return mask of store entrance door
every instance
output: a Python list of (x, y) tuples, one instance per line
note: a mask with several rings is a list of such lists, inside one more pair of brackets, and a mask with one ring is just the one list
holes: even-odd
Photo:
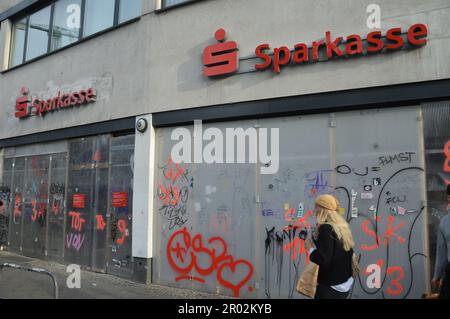
[(65, 260), (85, 267), (93, 271), (106, 272), (106, 258), (107, 232), (101, 221), (106, 217), (108, 186), (109, 156), (109, 136), (100, 136), (80, 139), (70, 142), (70, 147), (68, 189), (68, 201), (65, 243)]
[(110, 149), (110, 181), (109, 204), (110, 236), (110, 259), (109, 257), (107, 272), (118, 276), (131, 278), (133, 269), (132, 246), (132, 223), (133, 181), (134, 159), (134, 135), (128, 135), (126, 136), (112, 137)]

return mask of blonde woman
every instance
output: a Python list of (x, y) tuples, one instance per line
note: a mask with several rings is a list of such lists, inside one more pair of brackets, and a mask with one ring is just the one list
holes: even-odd
[(313, 238), (314, 246), (310, 239), (306, 241), (306, 248), (310, 250), (310, 260), (319, 266), (318, 283), (315, 299), (346, 299), (354, 282), (352, 275), (352, 262), (354, 242), (350, 227), (343, 217), (339, 215), (338, 211), (340, 206), (338, 200), (333, 195), (322, 195), (317, 198), (315, 202), (316, 206), (315, 210), (317, 219), (317, 226), (315, 234)]

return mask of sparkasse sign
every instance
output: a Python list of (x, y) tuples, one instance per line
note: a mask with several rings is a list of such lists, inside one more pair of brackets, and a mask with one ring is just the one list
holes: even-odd
[(36, 97), (31, 97), (29, 94), (29, 89), (25, 87), (21, 87), (21, 97), (17, 98), (15, 108), (16, 112), (15, 117), (19, 119), (25, 119), (34, 116), (39, 116), (44, 117), (46, 114), (61, 110), (69, 109), (77, 106), (86, 105), (90, 103), (94, 103), (96, 100), (96, 91), (92, 88), (87, 89), (74, 92), (66, 93), (59, 91), (57, 95), (49, 99), (47, 99)]
[[(389, 51), (401, 50), (407, 42), (411, 47), (418, 47), (426, 45), (427, 41), (428, 31), (426, 24), (414, 24), (407, 31), (405, 39), (403, 36), (403, 32), (402, 28), (394, 28), (390, 29), (384, 34), (380, 31), (373, 31), (367, 34), (365, 46), (362, 36), (355, 34), (350, 35), (345, 38), (341, 36), (332, 39), (330, 30), (325, 33), (325, 40), (314, 41), (310, 47), (304, 43), (295, 44), (293, 49), (283, 46), (276, 48), (271, 51), (270, 45), (266, 43), (256, 47), (255, 52), (256, 57), (260, 59), (261, 63), (255, 64), (255, 70), (262, 71), (271, 68), (276, 73), (281, 73), (281, 67), (291, 64), (301, 64), (318, 62), (319, 58), (319, 50), (326, 50), (326, 58), (330, 59), (342, 57), (349, 57), (380, 53), (384, 50)], [(213, 77), (233, 74), (238, 71), (239, 58), (238, 53), (238, 46), (236, 42), (230, 41), (225, 42), (226, 30), (220, 29), (216, 31), (215, 37), (220, 43), (206, 47), (203, 55), (204, 67), (203, 75), (207, 77)]]

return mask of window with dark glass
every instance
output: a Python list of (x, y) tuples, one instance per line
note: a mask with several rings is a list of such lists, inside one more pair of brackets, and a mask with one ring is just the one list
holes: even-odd
[(140, 15), (141, 9), (141, 0), (131, 0), (123, 1), (124, 0), (120, 1), (119, 18), (119, 23), (121, 23), (127, 21), (136, 17)]
[(10, 68), (16, 66), (45, 54), (67, 46), (78, 41), (84, 37), (90, 36), (119, 24), (123, 23), (140, 16), (142, 0), (59, 0), (52, 2), (47, 6), (20, 18), (13, 22), (11, 47), (10, 58)]
[(53, 26), (52, 35), (52, 43), (51, 50), (55, 50), (75, 42), (79, 40), (81, 23), (81, 0), (60, 0), (55, 3)]
[(49, 6), (31, 15), (28, 30), (27, 47), (26, 60), (30, 60), (48, 52), (49, 35), (50, 27), (51, 6)]
[(13, 36), (12, 41), (11, 52), (10, 65), (15, 66), (23, 63), (24, 54), (25, 40), (27, 21), (27, 19), (21, 19), (14, 24), (13, 29)]
[(85, 11), (84, 36), (88, 36), (113, 26), (114, 22), (115, 0), (104, 0), (100, 1), (96, 0), (86, 0)]
[(447, 200), (446, 187), (450, 182), (450, 101), (425, 104), (423, 108), (425, 149), (426, 159), (427, 193), (428, 224), (430, 252), (429, 256), (431, 271), (431, 277), (435, 276), (436, 259), (439, 252), (437, 248), (438, 242), (438, 234), (441, 221), (450, 211), (450, 201)]
[(162, 4), (164, 4), (161, 6), (166, 7), (168, 7), (179, 4), (187, 2), (191, 2), (194, 0), (163, 0)]

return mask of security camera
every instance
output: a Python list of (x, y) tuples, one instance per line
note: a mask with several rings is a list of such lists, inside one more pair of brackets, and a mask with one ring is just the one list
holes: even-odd
[(142, 118), (137, 121), (136, 126), (137, 131), (141, 132), (139, 133), (143, 133), (147, 130), (148, 126), (148, 123), (146, 119)]

